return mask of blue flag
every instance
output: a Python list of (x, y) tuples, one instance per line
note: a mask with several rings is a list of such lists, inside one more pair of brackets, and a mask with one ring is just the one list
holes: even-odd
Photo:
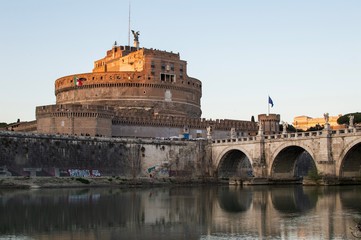
[(272, 100), (269, 96), (268, 98), (268, 103), (271, 104), (271, 107), (275, 106), (274, 105)]

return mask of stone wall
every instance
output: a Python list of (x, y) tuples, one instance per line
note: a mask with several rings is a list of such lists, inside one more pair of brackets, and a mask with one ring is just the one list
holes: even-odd
[(37, 128), (37, 133), (73, 135), (96, 136), (105, 136), (109, 137), (112, 136), (111, 129), (111, 121), (114, 113), (112, 107), (91, 105), (69, 104), (63, 105), (55, 105), (41, 106), (36, 108)]
[(207, 141), (173, 141), (142, 139), (75, 137), (71, 136), (35, 134), (31, 134), (8, 132), (3, 132), (0, 132), (0, 164), (1, 172), (8, 176), (71, 176), (76, 177), (99, 176), (117, 176), (131, 178), (151, 177), (154, 178), (182, 177), (193, 178), (209, 175), (211, 165), (210, 160), (210, 150)]

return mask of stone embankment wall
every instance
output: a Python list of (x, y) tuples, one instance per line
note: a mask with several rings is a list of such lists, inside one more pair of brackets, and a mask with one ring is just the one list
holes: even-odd
[(175, 141), (169, 140), (125, 138), (107, 138), (79, 137), (59, 135), (30, 134), (26, 133), (0, 132), (0, 176), (70, 176), (74, 177), (101, 176), (116, 176), (130, 178), (155, 178), (184, 177), (189, 178), (208, 177), (211, 170), (210, 144), (205, 140), (197, 141)]

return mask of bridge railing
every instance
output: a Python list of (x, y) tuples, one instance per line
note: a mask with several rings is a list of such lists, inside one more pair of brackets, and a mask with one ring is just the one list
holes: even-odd
[(212, 142), (215, 143), (228, 143), (241, 142), (256, 141), (256, 136), (250, 136), (246, 137), (233, 138), (223, 139), (213, 139)]
[(265, 134), (264, 139), (270, 140), (275, 139), (281, 139), (298, 138), (303, 138), (307, 137), (320, 136), (324, 134), (324, 132), (322, 131), (313, 131), (309, 132), (301, 132), (287, 133), (283, 133), (270, 135), (266, 135)]
[[(333, 130), (330, 132), (324, 131), (326, 130), (316, 131), (302, 132), (282, 133), (270, 135), (264, 135), (264, 140), (290, 139), (303, 138), (316, 137), (324, 135), (324, 136), (328, 134), (329, 133), (331, 133), (331, 135), (347, 135), (352, 134), (361, 133), (361, 128), (353, 128), (349, 129), (345, 129)], [(214, 139), (212, 140), (213, 144), (232, 143), (243, 142), (247, 142), (260, 140), (259, 136), (249, 136), (247, 137), (230, 138), (224, 139)]]
[(344, 129), (334, 130), (332, 132), (333, 135), (339, 135), (346, 134), (355, 133), (359, 133), (361, 132), (361, 128), (357, 127), (358, 128), (348, 128)]

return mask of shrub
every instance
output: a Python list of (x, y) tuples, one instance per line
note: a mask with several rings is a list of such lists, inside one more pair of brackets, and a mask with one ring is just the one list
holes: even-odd
[(76, 181), (78, 181), (84, 184), (90, 184), (90, 181), (88, 179), (80, 178), (76, 178)]
[(307, 174), (308, 178), (309, 178), (314, 181), (317, 181), (321, 179), (322, 178), (321, 174), (319, 174), (316, 168), (314, 168), (308, 171), (308, 176)]

